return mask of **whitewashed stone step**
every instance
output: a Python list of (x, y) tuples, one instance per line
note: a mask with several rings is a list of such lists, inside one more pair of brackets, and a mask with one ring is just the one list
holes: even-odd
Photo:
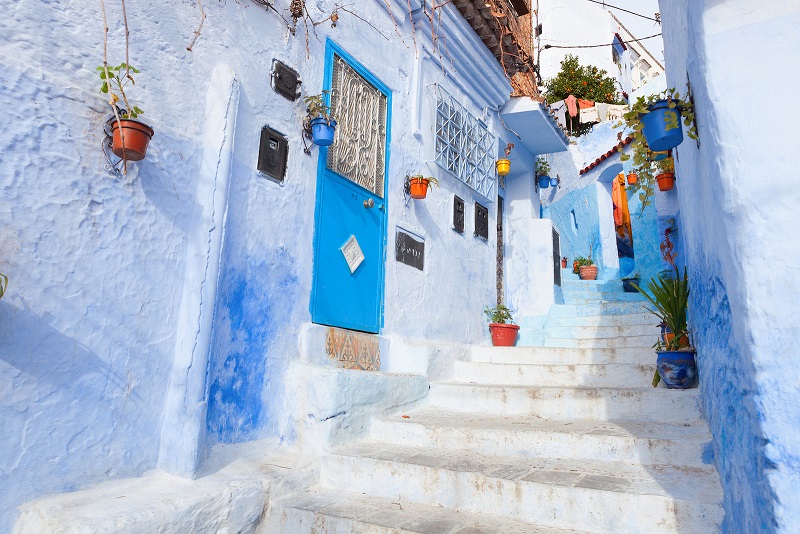
[(546, 420), (524, 416), (503, 416), (463, 413), (427, 408), (404, 415), (392, 416), (372, 421), (370, 435), (373, 440), (400, 445), (446, 449), (464, 449), (473, 452), (537, 458), (553, 458), (615, 462), (638, 463), (645, 465), (666, 464), (701, 467), (705, 465), (703, 457), (712, 438), (704, 422), (686, 423), (657, 423), (628, 421), (606, 422), (587, 420)]
[(723, 514), (720, 504), (722, 497), (717, 476), (713, 468), (662, 466), (639, 466), (616, 463), (492, 456), (462, 451), (389, 445), (373, 442), (364, 442), (334, 451), (322, 459), (321, 484), (381, 497), (442, 506), (475, 513), (491, 513), (550, 527), (595, 532), (717, 532)]
[(590, 387), (602, 387), (635, 388), (650, 385), (656, 368), (655, 360), (649, 365), (619, 364), (546, 364), (542, 365), (532, 364), (502, 364), (458, 361), (455, 365), (455, 381), (467, 383), (520, 385), (554, 387), (571, 387), (575, 386)]
[(611, 338), (599, 338), (577, 339), (569, 337), (560, 337), (552, 336), (547, 332), (544, 341), (535, 346), (575, 348), (625, 348), (629, 347), (646, 348), (650, 348), (658, 340), (658, 332), (652, 334)]
[(593, 281), (587, 280), (563, 280), (561, 285), (562, 291), (613, 292), (624, 292), (623, 285), (621, 280), (605, 281), (607, 280), (597, 280)]
[(566, 304), (593, 304), (631, 302), (635, 302), (644, 305), (647, 301), (643, 296), (631, 293), (575, 293), (565, 292), (563, 295)]
[(334, 489), (319, 488), (313, 491), (292, 496), (271, 505), (263, 532), (269, 534), (451, 534), (501, 533), (506, 534), (577, 534), (577, 531), (534, 526), (528, 523), (487, 513), (480, 514), (460, 511), (454, 509), (411, 502), (401, 498), (376, 497)]
[(471, 348), (470, 359), (474, 362), (485, 362), (503, 364), (565, 364), (569, 365), (592, 364), (633, 364), (646, 365), (656, 363), (656, 354), (652, 348), (579, 348), (537, 347), (502, 347), (476, 346)]
[(644, 302), (631, 301), (611, 302), (595, 302), (579, 304), (563, 304), (551, 306), (550, 317), (566, 316), (567, 317), (591, 315), (613, 315), (633, 313), (642, 313), (648, 311)]
[(549, 317), (546, 324), (548, 326), (614, 326), (637, 325), (648, 325), (655, 327), (659, 322), (657, 318), (650, 313), (627, 313), (625, 314), (577, 316), (573, 315), (565, 316), (558, 315)]
[(625, 337), (631, 337), (646, 336), (652, 339), (656, 339), (660, 333), (660, 329), (656, 325), (648, 324), (612, 325), (602, 326), (561, 326), (548, 323), (545, 328), (544, 332), (548, 337), (559, 338), (584, 339), (615, 339)]
[(547, 419), (595, 419), (601, 421), (620, 421), (695, 422), (701, 417), (697, 390), (675, 390), (647, 387), (639, 389), (611, 388), (564, 388), (466, 384), (460, 383), (433, 383), (429, 396), (429, 403), (434, 406), (458, 412), (481, 413), (504, 415), (520, 414)]

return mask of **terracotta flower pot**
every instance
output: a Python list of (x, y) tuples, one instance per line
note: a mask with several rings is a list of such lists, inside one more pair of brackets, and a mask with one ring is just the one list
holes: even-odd
[(510, 171), (510, 160), (506, 159), (500, 159), (496, 161), (496, 167), (498, 175), (502, 176), (506, 176)]
[[(679, 347), (684, 348), (689, 348), (689, 339), (685, 334), (680, 337), (678, 341)], [(668, 345), (674, 337), (674, 334), (671, 332), (664, 332), (663, 336), (664, 340), (664, 343)]]
[(566, 269), (568, 261), (566, 257), (563, 257), (561, 261), (561, 267)]
[(580, 267), (579, 276), (581, 280), (596, 280), (598, 272), (597, 266), (593, 265), (587, 266), (585, 265)]
[(578, 274), (579, 272), (579, 267), (578, 262), (577, 260), (573, 262), (573, 273)]
[(413, 177), (409, 179), (410, 189), (410, 196), (415, 199), (422, 199), (426, 198), (427, 190), (428, 190), (429, 180), (423, 177)]
[(630, 185), (634, 185), (636, 184), (638, 180), (638, 176), (636, 173), (632, 172), (627, 174), (627, 183)]
[[(154, 130), (146, 124), (136, 120), (130, 119), (122, 119), (118, 122), (114, 122), (111, 127), (113, 139), (112, 148), (114, 154), (129, 161), (139, 161), (145, 158), (148, 145), (150, 140), (154, 134)], [(124, 141), (125, 147), (123, 152), (122, 139), (124, 134)], [(123, 131), (123, 136), (119, 132)]]
[(663, 173), (656, 176), (656, 180), (657, 180), (660, 191), (669, 191), (673, 189), (675, 180), (674, 173)]
[(506, 324), (490, 323), (489, 326), (491, 334), (493, 346), (514, 346), (516, 342), (518, 332), (520, 328), (518, 325), (512, 324)]

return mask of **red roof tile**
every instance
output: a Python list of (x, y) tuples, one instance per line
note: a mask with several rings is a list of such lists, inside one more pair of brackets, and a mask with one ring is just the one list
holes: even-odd
[(604, 161), (616, 153), (621, 151), (625, 146), (629, 144), (633, 141), (633, 137), (629, 135), (625, 140), (621, 141), (610, 150), (598, 158), (593, 162), (581, 170), (580, 170), (579, 174), (582, 175), (597, 166)]

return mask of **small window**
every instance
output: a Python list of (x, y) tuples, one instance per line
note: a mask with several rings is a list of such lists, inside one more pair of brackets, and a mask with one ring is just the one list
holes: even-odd
[(488, 229), (489, 225), (488, 220), (488, 208), (476, 202), (475, 205), (475, 226), (474, 235), (483, 239), (488, 240)]
[(465, 227), (465, 204), (464, 200), (457, 196), (454, 196), (453, 215), (453, 230), (459, 233), (463, 234)]

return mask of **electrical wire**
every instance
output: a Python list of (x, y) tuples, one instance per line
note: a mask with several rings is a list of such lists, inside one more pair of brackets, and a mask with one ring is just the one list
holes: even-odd
[(643, 15), (626, 9), (611, 5), (603, 1), (593, 0), (587, 0), (589, 1), (598, 4), (602, 5), (609, 8), (615, 9), (649, 20), (654, 21), (661, 24), (660, 17), (655, 18)]
[[(543, 46), (543, 49), (556, 48), (566, 49), (577, 48), (595, 48), (609, 46), (613, 46), (613, 42), (608, 44), (588, 45), (575, 45), (571, 46), (553, 45), (547, 44)], [(622, 41), (623, 43), (638, 42), (660, 36), (663, 34), (661, 33), (656, 34), (638, 39), (631, 39), (626, 41)]]

